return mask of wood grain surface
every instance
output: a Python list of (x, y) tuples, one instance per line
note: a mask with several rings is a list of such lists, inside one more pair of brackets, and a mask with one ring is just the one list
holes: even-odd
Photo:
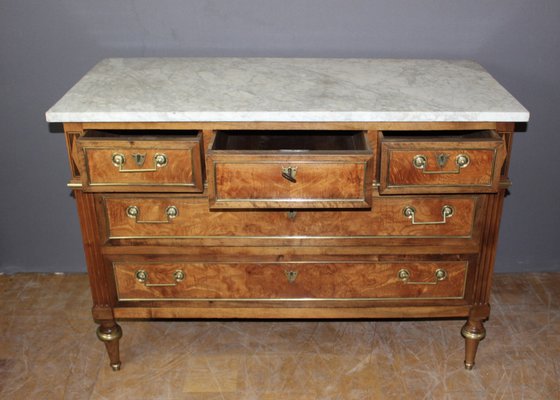
[[(103, 201), (109, 238), (221, 237), (230, 239), (253, 237), (365, 237), (369, 236), (406, 237), (472, 237), (476, 228), (475, 219), (480, 202), (479, 196), (442, 196), (436, 197), (420, 196), (374, 197), (371, 210), (296, 210), (292, 211), (272, 210), (235, 210), (217, 211), (209, 210), (207, 200), (203, 198), (190, 198), (182, 196), (166, 196), (160, 197), (145, 195), (105, 195)], [(137, 223), (136, 219), (128, 217), (126, 211), (129, 206), (138, 206), (142, 221), (161, 221), (165, 219), (165, 209), (172, 205), (178, 208), (179, 214), (167, 224), (155, 223)], [(416, 211), (416, 223), (442, 221), (442, 208), (445, 204), (454, 208), (453, 216), (448, 218), (445, 223), (437, 224), (415, 225), (403, 213), (403, 209), (408, 206), (414, 207)]]
[[(460, 133), (447, 140), (437, 137), (427, 138), (423, 137), (407, 141), (398, 136), (383, 137), (381, 145), (381, 165), (380, 190), (384, 193), (427, 193), (496, 192), (500, 181), (500, 170), (505, 158), (506, 150), (503, 139), (492, 131), (487, 131), (487, 136), (473, 138), (469, 137), (461, 138)], [(417, 168), (413, 162), (416, 156), (425, 156), (426, 164), (424, 168)], [(455, 163), (459, 154), (468, 157), (469, 163), (461, 168)], [(443, 165), (438, 164), (438, 158), (445, 157)]]
[[(203, 138), (199, 135), (179, 136), (173, 138), (150, 140), (144, 137), (119, 136), (111, 138), (91, 136), (86, 135), (78, 139), (78, 147), (83, 155), (83, 182), (89, 191), (164, 191), (203, 192), (201, 154), (200, 146)], [(122, 154), (125, 159), (122, 169), (130, 172), (120, 171), (118, 166), (113, 163), (113, 154)], [(167, 164), (156, 168), (155, 158), (156, 154), (163, 154), (167, 159)], [(145, 160), (142, 165), (136, 165), (133, 154), (140, 154), (144, 156)]]
[[(119, 299), (256, 299), (357, 298), (460, 298), (464, 295), (467, 267), (467, 261), (421, 262), (406, 261), (387, 263), (259, 263), (252, 264), (222, 263), (211, 264), (195, 263), (138, 263), (130, 262), (114, 263), (115, 275)], [(148, 274), (147, 284), (166, 284), (173, 283), (173, 273), (179, 270), (184, 272), (186, 278), (174, 286), (165, 286), (149, 287), (136, 279), (135, 275), (138, 270), (144, 270)], [(410, 281), (415, 283), (407, 284), (399, 279), (398, 271), (402, 269), (407, 269), (410, 273)], [(447, 278), (436, 283), (435, 274), (436, 269), (444, 269), (448, 274)], [(297, 275), (291, 283), (285, 275), (290, 272)]]

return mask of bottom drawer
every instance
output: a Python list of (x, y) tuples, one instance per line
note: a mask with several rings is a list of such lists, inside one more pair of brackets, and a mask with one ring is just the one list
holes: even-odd
[(468, 260), (458, 261), (447, 261), (331, 262), (249, 263), (196, 263), (176, 262), (170, 263), (114, 262), (113, 266), (119, 301), (164, 300), (256, 300), (339, 299), (369, 300), (378, 299), (459, 299), (464, 297), (468, 265)]

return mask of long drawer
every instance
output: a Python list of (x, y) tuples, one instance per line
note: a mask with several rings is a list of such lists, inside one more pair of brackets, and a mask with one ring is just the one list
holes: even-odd
[(472, 238), (479, 226), (483, 197), (475, 195), (455, 196), (403, 196), (377, 197), (373, 199), (371, 210), (237, 210), (217, 211), (209, 210), (206, 199), (181, 196), (129, 195), (102, 195), (101, 207), (106, 220), (106, 234), (108, 239), (181, 238), (339, 238), (354, 237), (358, 238), (377, 237), (428, 238)]
[(456, 261), (421, 261), (306, 263), (202, 263), (174, 262), (164, 263), (134, 262), (113, 262), (118, 299), (122, 301), (163, 300), (220, 300), (353, 299), (357, 300), (382, 299), (460, 299), (464, 297), (467, 278), (468, 260)]

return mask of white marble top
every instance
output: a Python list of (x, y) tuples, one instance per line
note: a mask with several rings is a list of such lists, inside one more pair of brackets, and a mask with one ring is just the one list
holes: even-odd
[(352, 121), (360, 122), (405, 121), (472, 121), (523, 122), (529, 119), (529, 112), (478, 64), (470, 61), (370, 59), (228, 58), (130, 58), (103, 60), (90, 71), (45, 114), (48, 122), (139, 122), (198, 121)]

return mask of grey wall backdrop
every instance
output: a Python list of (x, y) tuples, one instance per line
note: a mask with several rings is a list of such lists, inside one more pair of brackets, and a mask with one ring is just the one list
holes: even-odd
[(76, 210), (66, 185), (69, 176), (63, 134), (50, 132), (43, 113), (99, 60), (108, 57), (175, 56), (371, 57), (472, 59), (479, 62), (532, 112), (527, 132), (516, 134), (511, 175), (514, 185), (506, 202), (496, 267), (498, 271), (560, 270), (560, 181), (559, 177), (560, 137), (557, 120), (560, 110), (560, 2), (556, 0), (423, 0), (354, 1), (350, 0), (160, 0), (126, 1), (103, 0), (0, 0), (0, 106), (1, 122), (0, 191), (0, 271), (85, 271)]

